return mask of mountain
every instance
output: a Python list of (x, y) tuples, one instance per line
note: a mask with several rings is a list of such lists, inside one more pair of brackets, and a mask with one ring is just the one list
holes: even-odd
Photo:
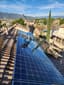
[(7, 13), (0, 12), (0, 19), (15, 19), (20, 18), (24, 18), (24, 16), (19, 14)]
[[(37, 16), (39, 17), (34, 17), (39, 19), (44, 18), (48, 18), (48, 16)], [(52, 16), (52, 18), (64, 18), (64, 16)]]
[(22, 14), (18, 14), (8, 13), (0, 12), (0, 19), (16, 19), (21, 18), (30, 20), (34, 19), (34, 17), (28, 16), (22, 15), (24, 14), (20, 15)]
[(64, 16), (53, 16), (53, 18), (64, 18)]
[[(37, 16), (39, 17), (26, 16), (22, 14), (18, 14), (8, 13), (0, 12), (0, 19), (14, 19), (21, 18), (29, 20), (32, 20), (38, 18), (48, 18), (48, 16), (39, 16), (41, 17)], [(64, 18), (64, 16), (51, 16), (54, 18)]]

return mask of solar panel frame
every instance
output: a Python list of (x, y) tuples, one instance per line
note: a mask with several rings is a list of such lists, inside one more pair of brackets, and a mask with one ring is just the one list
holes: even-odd
[[(29, 47), (23, 48), (22, 49), (21, 44), (23, 44), (24, 40), (23, 38), (19, 36), (18, 38), (17, 45), (16, 55), (15, 64), (14, 74), (13, 81), (13, 85), (42, 85), (42, 84), (46, 85), (50, 84), (48, 85), (55, 84), (61, 84), (62, 83), (63, 85), (64, 81), (63, 82), (64, 78), (62, 76), (57, 70), (53, 65), (49, 65), (53, 63), (49, 62), (49, 63), (47, 62), (49, 61), (43, 52), (43, 54), (38, 54), (39, 51), (42, 53), (38, 48), (33, 54), (30, 48)], [(52, 68), (54, 67), (54, 69)], [(57, 73), (59, 74), (56, 74)]]

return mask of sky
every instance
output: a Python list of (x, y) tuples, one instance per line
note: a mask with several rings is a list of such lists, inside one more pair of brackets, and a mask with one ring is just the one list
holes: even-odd
[(64, 0), (0, 0), (0, 12), (14, 13), (27, 15), (30, 16), (48, 16), (49, 11), (51, 8), (52, 16), (64, 16)]

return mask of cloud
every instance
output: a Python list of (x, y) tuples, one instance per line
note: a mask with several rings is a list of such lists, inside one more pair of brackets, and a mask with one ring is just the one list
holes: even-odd
[(64, 12), (55, 12), (57, 13), (53, 12), (52, 15), (53, 16), (64, 16)]
[(63, 8), (64, 6), (64, 4), (62, 3), (60, 3), (56, 1), (55, 3), (47, 5), (48, 6), (42, 6), (36, 7), (41, 10), (46, 9), (50, 9), (59, 8)]
[[(4, 8), (7, 7), (9, 9), (13, 9), (20, 10), (18, 9), (22, 10), (31, 9), (31, 8), (41, 10), (54, 9), (59, 8), (63, 8), (64, 6), (64, 4), (62, 3), (58, 3), (60, 2), (56, 1), (52, 4), (50, 4), (43, 6), (45, 5), (41, 6), (33, 6), (32, 8), (32, 6), (21, 3), (21, 1), (27, 1), (25, 0), (20, 0), (20, 3), (18, 0), (14, 0), (15, 2), (15, 4), (9, 4), (11, 5), (5, 4), (0, 4), (0, 8)], [(52, 1), (54, 0), (50, 0), (48, 1)]]
[(7, 5), (0, 5), (0, 9), (3, 8), (7, 7), (5, 6)]
[(20, 4), (22, 5), (13, 5), (15, 4), (12, 5), (0, 4), (0, 10), (1, 8), (6, 9), (4, 8), (11, 9), (20, 10), (24, 10), (29, 8), (33, 8), (31, 6)]
[[(1, 10), (0, 11), (2, 11), (2, 12), (8, 12), (8, 13), (27, 14), (27, 12), (32, 10), (29, 10), (30, 9), (33, 7), (28, 5), (30, 5), (22, 4), (23, 3), (19, 4), (19, 3), (16, 4), (16, 3), (15, 4), (10, 4), (9, 6), (8, 4), (0, 4), (0, 8)], [(28, 10), (26, 11), (26, 10)], [(18, 4), (19, 4), (19, 5)]]
[[(29, 5), (21, 2), (24, 1), (24, 2), (27, 0), (20, 0), (20, 3), (19, 0), (14, 0), (15, 3), (11, 4), (8, 4), (4, 3), (6, 4), (2, 3), (2, 5), (0, 2), (0, 8), (1, 10), (0, 11), (3, 11), (16, 13), (28, 15), (33, 16), (48, 16), (48, 13), (49, 9), (54, 9), (60, 8), (64, 8), (64, 4), (62, 3), (57, 2), (59, 1), (54, 0), (48, 0), (51, 1), (52, 5), (51, 3), (50, 5), (50, 3), (46, 5), (40, 6), (36, 6), (36, 5), (32, 7), (32, 5)], [(58, 12), (54, 10), (53, 10), (52, 15), (53, 16), (63, 16), (64, 14), (64, 12), (60, 10), (59, 11), (59, 12)], [(53, 1), (55, 2), (53, 3), (52, 3)], [(35, 0), (33, 0), (33, 1), (34, 1)], [(43, 11), (42, 12), (42, 10), (43, 10)], [(60, 11), (61, 11), (62, 12), (60, 12)]]

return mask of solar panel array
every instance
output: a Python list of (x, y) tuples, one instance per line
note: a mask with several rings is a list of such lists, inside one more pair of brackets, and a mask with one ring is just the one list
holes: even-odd
[[(25, 41), (24, 38), (23, 38), (19, 36), (18, 38), (17, 45), (17, 49), (15, 63), (14, 77), (13, 80), (12, 85), (46, 85), (59, 84), (63, 84), (64, 83), (63, 79), (64, 80), (62, 76), (54, 66), (52, 63), (47, 57), (44, 53), (45, 52), (41, 52), (39, 49), (34, 52), (34, 55), (32, 52), (30, 48), (29, 49), (30, 45), (28, 47), (24, 48), (22, 48), (22, 45), (24, 42)], [(40, 55), (39, 53), (40, 51)]]

